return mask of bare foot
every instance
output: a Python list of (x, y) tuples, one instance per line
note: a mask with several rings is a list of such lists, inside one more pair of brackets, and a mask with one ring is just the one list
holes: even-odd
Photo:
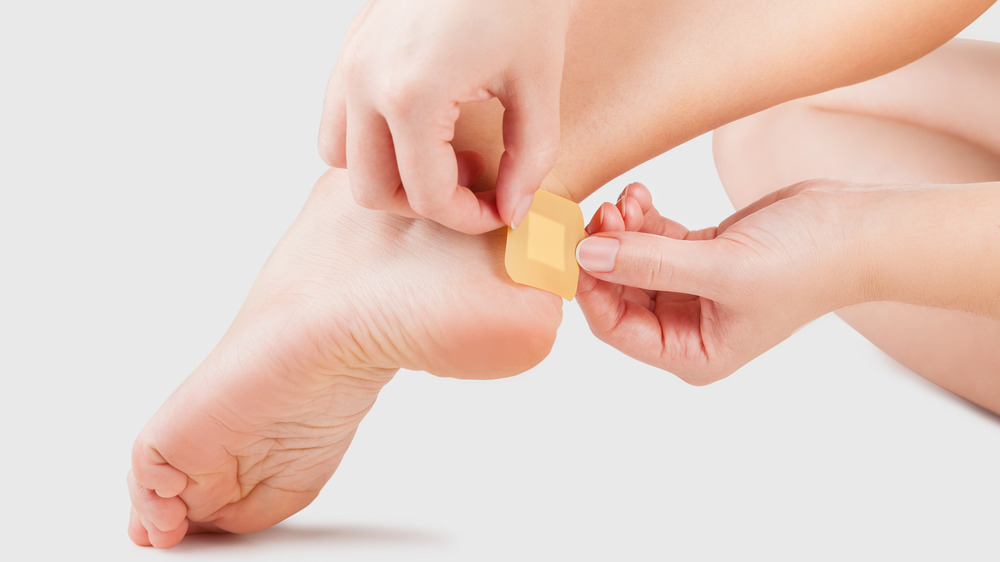
[(136, 544), (171, 548), (188, 533), (214, 531), (245, 533), (268, 528), (308, 505), (335, 471), (358, 426), (382, 388), (400, 367), (448, 376), (493, 378), (517, 374), (537, 364), (550, 351), (561, 316), (561, 301), (552, 294), (513, 284), (503, 271), (503, 233), (472, 237), (448, 231), (434, 224), (370, 212), (354, 205), (343, 170), (331, 170), (319, 180), (304, 210), (268, 260), (231, 328), (205, 362), (173, 393), (136, 439), (128, 482), (133, 505), (128, 534)]

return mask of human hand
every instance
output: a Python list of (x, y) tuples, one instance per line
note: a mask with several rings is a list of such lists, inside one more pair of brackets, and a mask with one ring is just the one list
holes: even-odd
[(658, 214), (648, 190), (640, 184), (629, 185), (617, 204), (604, 203), (587, 229), (591, 235), (578, 246), (578, 260), (586, 272), (582, 271), (577, 300), (595, 336), (636, 359), (670, 371), (691, 384), (702, 385), (717, 381), (792, 334), (799, 327), (829, 311), (851, 304), (863, 291), (856, 243), (850, 229), (868, 190), (829, 181), (816, 181), (799, 184), (775, 192), (731, 216), (719, 226), (693, 232)]
[[(410, 217), (425, 217), (463, 233), (478, 234), (507, 225), (516, 226), (528, 211), (534, 193), (555, 162), (559, 149), (559, 101), (566, 36), (573, 0), (481, 2), (466, 0), (371, 0), (354, 20), (329, 83), (320, 127), (319, 150), (327, 165), (348, 168), (355, 200), (366, 208), (388, 210)], [(461, 103), (486, 100), (495, 97), (504, 105), (503, 130), (504, 152), (500, 161), (495, 193), (475, 193), (459, 180), (460, 169), (478, 165), (467, 156), (457, 156), (451, 144)]]

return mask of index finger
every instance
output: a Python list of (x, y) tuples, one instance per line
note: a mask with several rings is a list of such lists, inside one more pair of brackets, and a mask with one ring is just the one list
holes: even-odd
[(596, 283), (581, 283), (581, 287), (590, 287), (577, 293), (577, 301), (593, 334), (599, 339), (618, 350), (640, 361), (679, 375), (702, 368), (707, 363), (701, 346), (700, 321), (701, 317), (699, 300), (689, 297), (678, 299), (658, 299), (645, 303), (630, 297), (627, 287), (597, 279)]

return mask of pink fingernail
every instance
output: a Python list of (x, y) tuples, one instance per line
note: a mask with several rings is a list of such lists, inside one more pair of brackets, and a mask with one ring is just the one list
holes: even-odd
[(534, 197), (533, 193), (523, 198), (519, 204), (516, 207), (513, 214), (511, 222), (511, 228), (516, 229), (521, 223), (527, 215), (533, 202)]
[(583, 269), (593, 272), (610, 272), (614, 270), (617, 254), (621, 243), (616, 238), (600, 237), (589, 237), (578, 243), (576, 254), (577, 262)]
[(631, 184), (630, 184), (625, 187), (616, 202), (616, 205), (621, 202), (624, 198), (628, 196), (628, 191)]

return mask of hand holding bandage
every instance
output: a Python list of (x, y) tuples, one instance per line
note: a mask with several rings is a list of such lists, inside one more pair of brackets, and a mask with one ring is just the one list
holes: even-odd
[(830, 189), (831, 185), (801, 184), (777, 192), (734, 214), (719, 226), (693, 232), (657, 213), (648, 190), (639, 183), (628, 186), (616, 206), (605, 202), (587, 228), (591, 235), (580, 243), (576, 254), (582, 269), (577, 299), (594, 334), (610, 345), (639, 360), (670, 371), (691, 384), (702, 385), (717, 381), (792, 334), (796, 329), (827, 312), (850, 303), (850, 273), (859, 269), (844, 261), (852, 254), (844, 220), (853, 214), (841, 212), (856, 192), (846, 189)]
[[(485, 233), (505, 225), (518, 226), (531, 204), (533, 195), (555, 163), (560, 147), (560, 95), (567, 35), (576, 3), (569, 0), (482, 2), (463, 0), (384, 0), (369, 2), (352, 23), (328, 87), (320, 130), (319, 147), (325, 163), (349, 170), (354, 198), (364, 207), (390, 211), (404, 216), (429, 218), (445, 226), (469, 234)], [(467, 164), (453, 145), (463, 104), (485, 101), (495, 97), (503, 104), (503, 146), (494, 193), (475, 192), (459, 178)]]

